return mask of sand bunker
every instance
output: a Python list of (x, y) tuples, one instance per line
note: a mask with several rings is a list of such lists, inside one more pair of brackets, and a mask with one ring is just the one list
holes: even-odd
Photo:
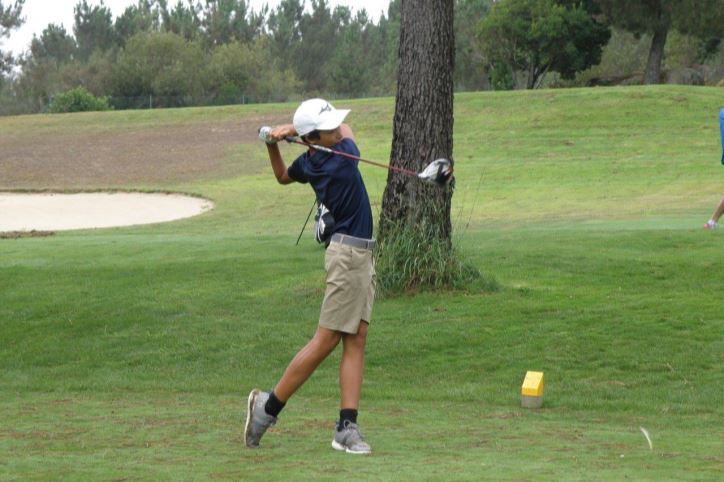
[(31, 194), (21, 193), (0, 193), (0, 232), (43, 230), (48, 231), (112, 227), (159, 223), (195, 216), (213, 208), (213, 202), (204, 199), (173, 194), (119, 193), (80, 193), (74, 194), (40, 193)]

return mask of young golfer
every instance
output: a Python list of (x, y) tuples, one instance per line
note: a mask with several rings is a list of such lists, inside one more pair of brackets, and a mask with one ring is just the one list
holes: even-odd
[(319, 201), (329, 209), (334, 220), (330, 241), (325, 254), (326, 288), (317, 329), (311, 341), (296, 354), (271, 392), (255, 389), (249, 394), (244, 443), (249, 447), (258, 447), (260, 439), (268, 428), (275, 423), (280, 412), (291, 397), (341, 341), (343, 349), (339, 372), (339, 381), (341, 396), (339, 417), (332, 442), (333, 449), (355, 454), (370, 454), (371, 449), (358, 428), (357, 419), (363, 376), (365, 346), (375, 290), (375, 274), (372, 255), (375, 242), (372, 238), (373, 224), (369, 198), (356, 161), (334, 154), (316, 151), (311, 147), (287, 168), (276, 143), (288, 136), (299, 136), (306, 142), (359, 156), (352, 130), (343, 121), (350, 110), (337, 110), (323, 99), (311, 99), (302, 103), (294, 113), (293, 124), (260, 129), (260, 137), (266, 142), (273, 172), (279, 184), (310, 183)]

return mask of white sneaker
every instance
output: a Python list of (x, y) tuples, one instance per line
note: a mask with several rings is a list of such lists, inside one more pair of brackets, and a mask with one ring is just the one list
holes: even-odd
[(704, 224), (703, 228), (708, 230), (717, 229), (719, 226), (720, 225), (716, 222), (712, 220), (709, 220), (708, 222)]

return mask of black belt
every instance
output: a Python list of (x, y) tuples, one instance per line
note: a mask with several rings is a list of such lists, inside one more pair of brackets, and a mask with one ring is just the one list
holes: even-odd
[(335, 242), (353, 247), (366, 249), (372, 251), (376, 245), (376, 241), (373, 239), (365, 239), (343, 234), (336, 233), (331, 237), (331, 242)]

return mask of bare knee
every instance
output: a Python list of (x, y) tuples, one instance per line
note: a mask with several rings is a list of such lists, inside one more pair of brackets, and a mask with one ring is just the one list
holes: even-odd
[(320, 327), (318, 327), (317, 331), (309, 344), (314, 346), (315, 350), (327, 354), (334, 350), (334, 349), (342, 338), (342, 333)]

